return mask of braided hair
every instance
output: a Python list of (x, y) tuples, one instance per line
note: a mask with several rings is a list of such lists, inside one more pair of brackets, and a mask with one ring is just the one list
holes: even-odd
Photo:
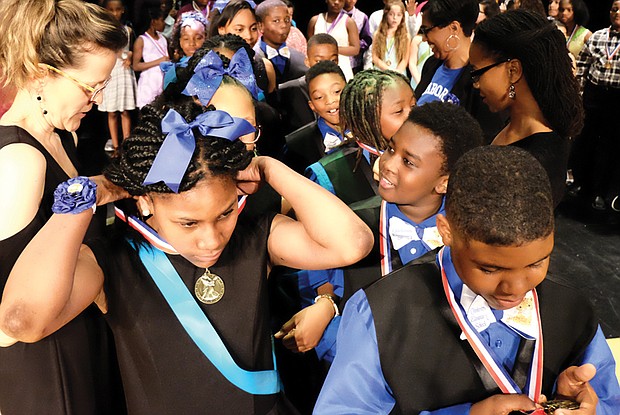
[(477, 28), (473, 42), (498, 61), (510, 59), (519, 59), (523, 68), (523, 75), (543, 115), (553, 130), (563, 137), (568, 137), (577, 135), (583, 126), (583, 107), (578, 84), (572, 72), (572, 65), (566, 49), (566, 41), (563, 35), (551, 21), (531, 11), (518, 9), (504, 13), (481, 22)]
[[(190, 100), (181, 104), (155, 103), (141, 108), (140, 121), (132, 132), (131, 136), (122, 142), (123, 150), (120, 158), (115, 160), (104, 173), (111, 182), (125, 189), (133, 196), (144, 195), (151, 192), (160, 193), (174, 193), (167, 185), (161, 182), (144, 186), (143, 183), (166, 136), (162, 131), (161, 122), (168, 110), (174, 109), (189, 123), (202, 113), (213, 109), (203, 107)], [(196, 143), (196, 148), (181, 182), (179, 192), (186, 191), (195, 187), (200, 180), (210, 177), (229, 177), (234, 180), (237, 173), (248, 166), (253, 154), (246, 150), (245, 144), (239, 140), (231, 141), (217, 137), (203, 136), (197, 127), (193, 131)]]
[[(256, 64), (253, 58), (255, 53), (253, 49), (239, 36), (232, 34), (225, 35), (218, 35), (208, 39), (202, 45), (189, 60), (186, 67), (177, 67), (176, 70), (177, 81), (169, 84), (163, 92), (155, 101), (160, 105), (165, 102), (174, 102), (178, 103), (185, 102), (194, 98), (185, 96), (182, 92), (193, 75), (196, 67), (208, 52), (215, 49), (227, 49), (234, 52), (242, 48), (246, 50), (256, 74)], [(242, 88), (250, 94), (244, 86), (235, 79), (227, 75), (223, 76), (222, 84), (235, 84)], [(216, 51), (223, 63), (224, 67), (228, 67), (231, 59)]]
[(387, 138), (383, 137), (380, 124), (383, 93), (387, 87), (399, 82), (410, 87), (408, 82), (404, 75), (391, 70), (385, 71), (373, 69), (359, 71), (352, 80), (348, 82), (341, 94), (339, 112), (342, 131), (350, 130), (354, 138), (379, 150), (385, 150), (387, 146)]

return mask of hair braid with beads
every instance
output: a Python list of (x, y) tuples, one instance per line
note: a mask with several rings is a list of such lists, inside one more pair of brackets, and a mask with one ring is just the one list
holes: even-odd
[(358, 72), (352, 80), (347, 83), (341, 95), (340, 102), (340, 123), (343, 131), (349, 129), (355, 139), (378, 150), (386, 150), (388, 138), (382, 136), (380, 122), (383, 93), (386, 88), (398, 82), (402, 82), (408, 86), (408, 82), (404, 76), (398, 72), (370, 69)]
[[(191, 101), (174, 105), (147, 105), (141, 111), (140, 121), (129, 138), (123, 141), (123, 150), (120, 158), (115, 161), (105, 172), (106, 177), (113, 183), (125, 189), (133, 196), (137, 196), (152, 192), (161, 193), (173, 193), (169, 187), (162, 182), (149, 185), (142, 185), (166, 136), (162, 131), (161, 122), (169, 109), (174, 109), (188, 122), (194, 120), (199, 114), (210, 110)], [(203, 178), (221, 176), (234, 178), (238, 172), (244, 169), (249, 165), (253, 154), (246, 150), (245, 144), (238, 140), (232, 141), (215, 137), (203, 136), (198, 129), (194, 127), (193, 132), (196, 143), (196, 148), (181, 183), (179, 191), (186, 191), (192, 189)]]

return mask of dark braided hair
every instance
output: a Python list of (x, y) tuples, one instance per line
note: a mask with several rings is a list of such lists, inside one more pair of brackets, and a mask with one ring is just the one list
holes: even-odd
[(528, 85), (545, 118), (553, 130), (563, 137), (577, 136), (583, 126), (583, 107), (578, 84), (572, 72), (572, 66), (566, 47), (566, 41), (563, 35), (551, 21), (531, 11), (518, 9), (507, 12), (481, 22), (477, 28), (473, 43), (498, 60), (519, 59), (523, 68), (523, 74)]
[(385, 71), (373, 69), (359, 71), (347, 84), (341, 93), (339, 110), (341, 127), (343, 131), (350, 130), (355, 139), (378, 150), (386, 150), (388, 138), (382, 137), (380, 121), (383, 93), (386, 88), (400, 81), (410, 89), (409, 81), (402, 74), (389, 70)]
[[(125, 189), (133, 196), (139, 196), (150, 192), (163, 193), (173, 193), (169, 187), (162, 182), (149, 185), (142, 185), (165, 138), (161, 128), (161, 121), (170, 108), (176, 111), (188, 122), (192, 122), (200, 113), (211, 110), (191, 101), (174, 105), (165, 104), (161, 105), (152, 104), (141, 108), (140, 121), (132, 132), (131, 136), (122, 143), (123, 149), (121, 156), (106, 170), (105, 175), (111, 182)], [(194, 127), (193, 132), (196, 142), (196, 148), (179, 188), (180, 192), (190, 190), (203, 178), (220, 176), (235, 178), (237, 173), (248, 166), (253, 154), (246, 150), (245, 144), (239, 140), (231, 141), (225, 139), (207, 136), (202, 136), (198, 129)]]
[(460, 158), (450, 176), (447, 190), (445, 208), (448, 221), (452, 229), (459, 233), (465, 240), (472, 240), (495, 246), (519, 246), (546, 237), (552, 233), (554, 228), (554, 208), (550, 185), (546, 171), (533, 156), (521, 148), (510, 146), (481, 146), (470, 151)]
[[(186, 67), (176, 67), (177, 82), (171, 82), (154, 102), (160, 105), (165, 102), (173, 102), (177, 103), (186, 102), (193, 99), (182, 94), (182, 92), (193, 75), (196, 67), (207, 53), (214, 49), (227, 49), (234, 52), (242, 48), (246, 50), (256, 74), (255, 62), (253, 59), (255, 51), (240, 37), (233, 34), (215, 36), (209, 39), (205, 40), (201, 48), (199, 48), (189, 60)], [(222, 83), (225, 84), (235, 84), (247, 91), (245, 87), (235, 79), (225, 74)], [(230, 63), (230, 59), (219, 52), (216, 52), (226, 68)]]

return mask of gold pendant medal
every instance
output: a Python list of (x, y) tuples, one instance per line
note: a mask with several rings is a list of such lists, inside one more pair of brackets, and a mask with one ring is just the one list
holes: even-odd
[(202, 276), (198, 278), (195, 284), (195, 295), (203, 304), (214, 304), (221, 300), (225, 291), (224, 281), (217, 275), (212, 273), (206, 268)]
[(612, 68), (612, 64), (611, 61), (607, 61), (605, 64), (605, 69), (609, 70), (610, 69)]
[(387, 66), (391, 66), (392, 65), (391, 60), (387, 60), (386, 63)]

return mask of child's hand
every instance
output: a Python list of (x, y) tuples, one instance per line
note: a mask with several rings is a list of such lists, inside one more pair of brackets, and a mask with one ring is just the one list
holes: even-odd
[(126, 59), (125, 57), (123, 61), (123, 65), (126, 69), (127, 68), (131, 67), (132, 62), (133, 52), (129, 51), (130, 52), (126, 52)]
[(537, 405), (526, 395), (507, 394), (498, 394), (490, 397), (473, 405), (470, 410), (470, 415), (507, 415), (513, 411), (523, 411), (528, 412), (537, 409)]
[(240, 194), (252, 194), (256, 192), (264, 178), (263, 172), (264, 166), (264, 157), (254, 157), (247, 168), (237, 174), (237, 187)]
[(285, 347), (294, 352), (306, 352), (312, 349), (317, 345), (321, 338), (325, 329), (334, 316), (334, 310), (332, 305), (327, 301), (318, 301), (318, 302), (302, 310), (296, 314), (282, 326), (280, 330), (275, 334), (275, 338), (279, 339), (281, 338)]
[(555, 415), (596, 415), (596, 406), (598, 402), (598, 397), (589, 382), (596, 375), (596, 368), (591, 364), (585, 364), (581, 366), (572, 366), (563, 371), (559, 376), (557, 382), (557, 391), (556, 398), (573, 400), (580, 404), (580, 408), (576, 410), (565, 410), (559, 409), (554, 412)]

